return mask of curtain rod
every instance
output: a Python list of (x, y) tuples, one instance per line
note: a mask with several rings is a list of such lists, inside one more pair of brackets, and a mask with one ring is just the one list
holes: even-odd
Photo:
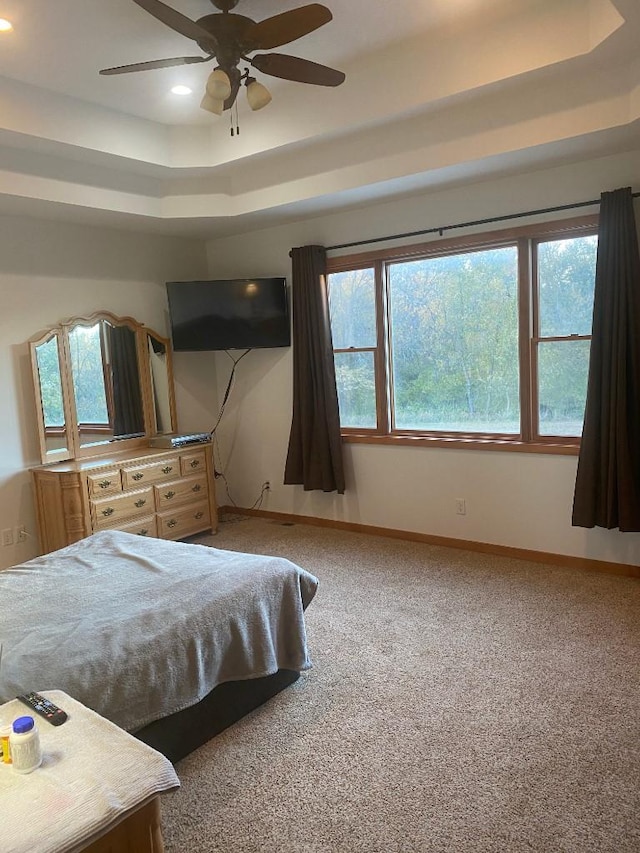
[[(436, 233), (442, 236), (444, 231), (493, 223), (531, 216), (591, 206), (600, 205), (600, 199), (574, 203), (511, 214), (492, 217), (483, 219), (436, 227), (398, 234), (357, 241), (325, 247), (328, 251), (387, 241)], [(632, 198), (640, 197), (640, 192), (632, 193)]]

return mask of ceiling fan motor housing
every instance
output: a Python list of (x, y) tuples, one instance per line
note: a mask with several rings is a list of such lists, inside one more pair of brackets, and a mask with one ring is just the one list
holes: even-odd
[(236, 6), (239, 0), (210, 0), (215, 7), (224, 12), (228, 12)]
[[(212, 35), (216, 43), (216, 58), (219, 66), (226, 70), (237, 66), (244, 52), (251, 48), (246, 39), (246, 34), (254, 25), (254, 21), (247, 17), (235, 14), (229, 15), (212, 14), (198, 19), (197, 24)], [(204, 52), (210, 52), (207, 44), (204, 40), (197, 43)]]

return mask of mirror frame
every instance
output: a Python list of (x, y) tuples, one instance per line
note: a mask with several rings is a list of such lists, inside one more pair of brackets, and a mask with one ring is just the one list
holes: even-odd
[[(171, 345), (170, 339), (165, 337), (129, 316), (121, 317), (106, 311), (99, 311), (89, 315), (75, 316), (45, 330), (29, 340), (36, 410), (38, 419), (38, 431), (41, 461), (46, 464), (75, 459), (88, 458), (145, 446), (151, 437), (157, 434), (155, 404), (148, 347), (150, 337), (161, 344), (166, 350), (169, 409), (171, 425), (170, 432), (175, 432), (177, 428)], [(136, 350), (144, 427), (144, 435), (133, 438), (112, 438), (82, 446), (76, 411), (69, 340), (70, 331), (78, 325), (90, 326), (104, 320), (112, 325), (130, 327), (135, 334)], [(67, 436), (66, 447), (48, 451), (37, 352), (39, 346), (51, 339), (57, 335), (63, 410)]]

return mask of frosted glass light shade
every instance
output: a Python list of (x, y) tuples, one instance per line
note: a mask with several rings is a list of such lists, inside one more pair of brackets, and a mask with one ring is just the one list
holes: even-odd
[(206, 90), (208, 95), (215, 99), (224, 101), (231, 95), (231, 83), (227, 74), (220, 68), (213, 71), (209, 76), (206, 85)]
[(255, 111), (264, 107), (272, 101), (272, 96), (266, 87), (257, 81), (254, 80), (247, 85), (247, 98), (250, 108)]
[(203, 109), (217, 115), (222, 115), (224, 108), (224, 100), (211, 97), (207, 92), (202, 99), (200, 106)]

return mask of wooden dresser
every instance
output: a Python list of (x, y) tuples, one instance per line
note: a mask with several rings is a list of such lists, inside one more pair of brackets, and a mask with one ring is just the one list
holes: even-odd
[(215, 529), (217, 524), (212, 457), (212, 444), (193, 444), (177, 449), (140, 448), (118, 453), (45, 465), (32, 469), (41, 554), (47, 553), (73, 543), (99, 530), (116, 529), (137, 534), (168, 539), (179, 539), (197, 533)]

